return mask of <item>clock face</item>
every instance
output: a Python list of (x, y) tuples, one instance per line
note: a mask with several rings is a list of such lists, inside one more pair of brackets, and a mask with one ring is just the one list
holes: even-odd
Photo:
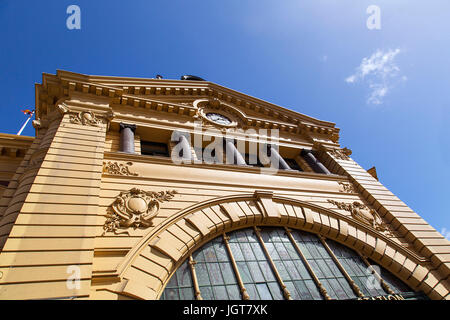
[(232, 122), (229, 118), (223, 115), (216, 113), (207, 113), (206, 116), (209, 120), (221, 125), (230, 125)]

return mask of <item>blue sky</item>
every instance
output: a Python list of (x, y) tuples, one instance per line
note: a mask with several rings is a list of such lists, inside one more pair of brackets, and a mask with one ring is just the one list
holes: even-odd
[[(449, 0), (413, 1), (349, 0), (330, 1), (269, 1), (263, 0), (241, 1), (152, 1), (144, 0), (114, 1), (110, 0), (80, 1), (48, 0), (44, 1), (0, 0), (0, 88), (2, 94), (0, 132), (16, 133), (26, 118), (19, 110), (34, 106), (34, 83), (40, 82), (42, 73), (54, 73), (59, 69), (88, 74), (143, 77), (153, 77), (158, 74), (177, 80), (182, 74), (194, 74), (216, 83), (323, 120), (334, 121), (341, 130), (341, 144), (353, 150), (353, 158), (365, 169), (376, 166), (380, 181), (439, 231), (450, 234), (450, 217), (448, 213), (450, 170), (449, 130), (450, 80), (450, 4)], [(66, 26), (66, 8), (73, 3), (81, 7), (81, 30), (68, 30)], [(370, 16), (365, 10), (371, 5), (378, 5), (381, 13), (381, 30), (369, 30), (365, 23)], [(25, 130), (24, 135), (35, 135), (31, 125)]]

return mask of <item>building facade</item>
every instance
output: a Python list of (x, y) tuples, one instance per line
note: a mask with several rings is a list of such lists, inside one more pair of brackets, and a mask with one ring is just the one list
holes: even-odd
[(444, 299), (449, 300), (450, 243), (438, 232), (379, 182), (374, 169), (365, 171), (350, 156), (352, 151), (339, 145), (339, 130), (334, 123), (318, 120), (192, 76), (177, 80), (93, 76), (58, 70), (57, 75), (43, 74), (42, 84), (36, 84), (36, 138), (0, 134), (0, 299), (326, 299)]

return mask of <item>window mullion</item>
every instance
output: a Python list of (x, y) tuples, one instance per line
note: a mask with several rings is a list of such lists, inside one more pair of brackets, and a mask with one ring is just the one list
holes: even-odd
[(270, 256), (268, 251), (265, 245), (260, 233), (260, 229), (256, 227), (254, 227), (254, 231), (267, 258), (277, 279), (279, 284), (282, 289), (284, 297), (288, 300), (292, 300), (291, 294), (290, 293), (283, 281), (271, 257)]
[(201, 296), (200, 287), (199, 289), (198, 281), (195, 269), (195, 264), (197, 263), (192, 257), (192, 255), (189, 255), (189, 264), (191, 272), (194, 287), (195, 295), (195, 296), (197, 300), (203, 300), (203, 298)]
[(373, 267), (364, 255), (363, 255), (359, 252), (357, 252), (360, 257), (370, 270), (372, 273), (377, 279), (378, 280), (385, 291), (390, 294), (395, 294), (395, 293), (389, 286), (381, 277), (381, 276)]
[(358, 286), (355, 282), (350, 276), (340, 262), (326, 242), (323, 236), (319, 235), (318, 236), (318, 237), (325, 248), (331, 257), (350, 285), (351, 285), (352, 289), (357, 296), (361, 297), (365, 296), (364, 295)]
[(300, 248), (297, 244), (291, 233), (291, 229), (287, 228), (285, 228), (286, 233), (288, 236), (292, 244), (303, 261), (305, 265), (305, 266), (313, 279), (313, 280), (319, 289), (319, 291), (326, 300), (331, 300), (331, 297), (329, 296), (327, 291), (319, 279), (310, 265), (306, 258), (303, 254)]
[(243, 300), (250, 300), (250, 298), (245, 287), (236, 262), (233, 255), (231, 248), (229, 244), (229, 236), (227, 236), (224, 232), (223, 235), (223, 239), (228, 253), (231, 261), (232, 266), (236, 276)]

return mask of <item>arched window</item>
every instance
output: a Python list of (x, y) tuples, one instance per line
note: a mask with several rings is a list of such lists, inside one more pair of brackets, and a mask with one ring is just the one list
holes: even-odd
[(356, 252), (334, 241), (306, 232), (277, 227), (256, 227), (231, 232), (218, 237), (198, 249), (182, 264), (171, 278), (162, 294), (160, 299), (175, 300), (203, 299), (208, 300), (237, 300), (242, 299), (261, 300), (279, 300), (283, 299), (306, 300), (370, 298), (374, 297), (390, 299), (424, 298), (422, 294), (417, 294), (388, 271), (370, 262)]

